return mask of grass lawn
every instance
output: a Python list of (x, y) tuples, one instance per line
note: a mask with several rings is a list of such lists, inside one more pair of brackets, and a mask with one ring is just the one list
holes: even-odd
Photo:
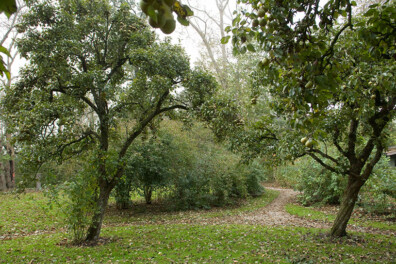
[[(289, 213), (303, 218), (328, 222), (332, 222), (336, 219), (336, 215), (331, 213), (325, 213), (317, 210), (313, 207), (306, 207), (298, 205), (292, 204), (288, 204), (286, 207), (286, 211)], [(354, 218), (352, 217), (349, 222), (349, 224), (354, 224), (362, 226), (369, 227), (386, 230), (391, 230), (396, 231), (396, 223), (387, 222), (373, 221), (371, 220)]]
[[(198, 221), (193, 221), (199, 224), (176, 224), (171, 221), (201, 217), (207, 219), (250, 212), (267, 205), (278, 196), (278, 192), (268, 190), (265, 196), (248, 200), (239, 207), (219, 208), (206, 211), (172, 212), (174, 213), (147, 211), (130, 215), (131, 211), (116, 211), (109, 210), (102, 233), (103, 240), (96, 246), (71, 246), (67, 236), (62, 230), (62, 222), (59, 212), (55, 209), (49, 209), (45, 200), (40, 193), (31, 193), (17, 197), (10, 195), (0, 195), (0, 225), (2, 234), (14, 234), (24, 229), (28, 235), (0, 240), (0, 263), (198, 263), (342, 263), (395, 263), (396, 257), (395, 237), (357, 233), (351, 233), (351, 237), (334, 241), (330, 241), (324, 234), (327, 230), (293, 227), (267, 227), (259, 225), (222, 225), (202, 224)], [(32, 233), (39, 230), (52, 231), (43, 234), (39, 232)], [(138, 220), (140, 225), (133, 225)]]
[(75, 247), (58, 244), (65, 235), (61, 234), (42, 235), (3, 241), (0, 245), (0, 262), (9, 263), (133, 263), (139, 262), (144, 263), (231, 263), (235, 262), (248, 263), (368, 263), (391, 263), (396, 260), (395, 239), (387, 236), (354, 234), (352, 238), (331, 242), (319, 235), (319, 230), (302, 228), (269, 228), (261, 226), (231, 225), (147, 225), (143, 226), (130, 226), (105, 228), (102, 236), (112, 238), (109, 243), (93, 247)]
[(21, 234), (30, 233), (39, 230), (53, 230), (63, 226), (59, 211), (55, 208), (50, 208), (46, 199), (44, 198), (42, 193), (37, 193), (35, 192), (17, 195), (7, 194), (2, 194), (0, 191), (0, 236), (10, 234)]

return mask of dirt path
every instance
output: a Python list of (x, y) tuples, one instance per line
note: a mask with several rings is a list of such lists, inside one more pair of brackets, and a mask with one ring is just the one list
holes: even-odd
[[(295, 202), (298, 192), (290, 189), (285, 189), (269, 187), (266, 187), (266, 189), (276, 190), (280, 192), (278, 197), (269, 205), (253, 212), (243, 214), (224, 217), (219, 217), (211, 221), (214, 224), (243, 224), (254, 225), (277, 226), (291, 226), (325, 229), (331, 229), (332, 223), (301, 218), (290, 214), (285, 210), (285, 206), (290, 203)], [(369, 227), (356, 226), (352, 224), (348, 224), (347, 230), (375, 234), (396, 235), (396, 231), (386, 230), (382, 230)]]
[[(288, 204), (296, 201), (297, 192), (290, 189), (286, 189), (270, 187), (265, 188), (279, 191), (278, 197), (271, 203), (267, 206), (248, 213), (241, 213), (237, 215), (213, 217), (207, 218), (199, 212), (181, 213), (185, 215), (177, 219), (158, 220), (150, 222), (145, 219), (131, 223), (105, 224), (104, 227), (119, 226), (142, 225), (153, 224), (200, 224), (205, 225), (228, 224), (241, 224), (254, 225), (277, 226), (289, 226), (313, 228), (328, 229), (331, 227), (331, 223), (306, 219), (292, 215), (285, 211), (285, 206)], [(348, 230), (375, 234), (396, 235), (396, 231), (386, 230), (381, 230), (367, 227), (355, 226), (349, 223)], [(9, 234), (0, 237), (0, 241), (12, 239), (19, 237), (54, 233), (58, 232), (57, 230), (45, 231), (41, 230), (30, 233), (17, 235)]]
[(253, 212), (249, 213), (225, 217), (216, 218), (215, 222), (219, 224), (224, 224), (228, 223), (257, 225), (276, 226), (298, 226), (320, 228), (330, 228), (329, 224), (320, 222), (307, 220), (291, 215), (285, 211), (285, 206), (289, 203), (295, 201), (296, 195), (299, 193), (290, 189), (282, 189), (270, 187), (266, 187), (267, 189), (276, 190), (280, 192), (278, 197), (269, 205)]

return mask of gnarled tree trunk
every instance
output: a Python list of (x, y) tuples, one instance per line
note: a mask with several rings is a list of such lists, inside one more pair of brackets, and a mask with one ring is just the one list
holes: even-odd
[(353, 211), (356, 201), (357, 201), (359, 192), (364, 183), (364, 181), (349, 174), (348, 179), (348, 183), (343, 195), (341, 204), (336, 218), (331, 229), (330, 235), (333, 237), (341, 237), (346, 235), (346, 228), (349, 220)]

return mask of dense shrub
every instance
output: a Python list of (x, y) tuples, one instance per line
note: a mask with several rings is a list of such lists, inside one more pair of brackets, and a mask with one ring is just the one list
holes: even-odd
[[(325, 169), (320, 165), (312, 160), (308, 157), (302, 157), (293, 164), (286, 164), (276, 169), (276, 178), (277, 182), (290, 187), (294, 187), (302, 192), (300, 199), (301, 203), (305, 205), (320, 204), (340, 204), (344, 188), (346, 184), (346, 177), (331, 172)], [(396, 195), (396, 168), (389, 166), (389, 159), (384, 156), (374, 168), (373, 173), (360, 192), (358, 204), (368, 211), (378, 213), (384, 213), (394, 210)]]
[(175, 155), (181, 154), (176, 149), (177, 146), (173, 143), (173, 137), (167, 133), (159, 133), (159, 134), (150, 138), (150, 139), (141, 141), (134, 145), (128, 153), (126, 168), (123, 176), (118, 183), (115, 189), (115, 197), (118, 208), (125, 209), (130, 206), (130, 191), (136, 191), (139, 195), (143, 196), (147, 204), (151, 204), (152, 200), (152, 196), (154, 191), (170, 185), (171, 177), (173, 171)]
[(375, 213), (384, 213), (395, 212), (396, 196), (396, 168), (389, 165), (389, 158), (383, 156), (374, 168), (373, 172), (371, 176), (362, 189), (361, 194), (359, 198), (358, 204), (368, 211)]
[(130, 203), (130, 197), (131, 191), (137, 191), (146, 198), (146, 202), (150, 203), (150, 196), (153, 191), (160, 191), (166, 189), (167, 196), (171, 209), (187, 209), (208, 208), (232, 203), (235, 199), (244, 198), (250, 194), (256, 196), (262, 194), (263, 190), (258, 177), (259, 173), (253, 170), (247, 165), (241, 164), (239, 156), (229, 152), (223, 147), (215, 142), (213, 136), (209, 130), (199, 125), (194, 126), (188, 131), (184, 130), (179, 123), (168, 121), (156, 135), (147, 140), (143, 140), (132, 148), (127, 161), (127, 169), (124, 176), (116, 187), (115, 196), (119, 208), (126, 208)]
[(264, 166), (257, 160), (253, 160), (250, 165), (246, 167), (247, 172), (246, 173), (246, 185), (248, 194), (254, 197), (262, 195), (264, 193), (264, 189), (260, 182), (265, 180), (267, 175), (268, 174), (265, 174)]
[(339, 204), (342, 196), (343, 189), (346, 183), (341, 175), (338, 175), (325, 169), (319, 164), (308, 157), (304, 157), (297, 160), (292, 164), (288, 163), (281, 166), (276, 170), (276, 181), (282, 185), (294, 188), (302, 192), (300, 199), (301, 203), (305, 205), (318, 204), (316, 203), (327, 204)]
[(297, 186), (298, 190), (302, 191), (302, 195), (300, 197), (302, 204), (306, 205), (317, 204), (317, 203), (324, 204), (340, 204), (342, 197), (343, 192), (346, 182), (342, 176), (338, 174), (329, 171), (323, 168), (319, 165), (313, 162), (310, 167), (305, 170), (305, 172), (301, 179), (301, 182)]

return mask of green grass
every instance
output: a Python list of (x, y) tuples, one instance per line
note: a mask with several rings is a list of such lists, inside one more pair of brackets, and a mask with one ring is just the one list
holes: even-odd
[(26, 194), (17, 195), (9, 194), (0, 194), (0, 236), (10, 233), (14, 234), (16, 233), (20, 234), (29, 233), (38, 230), (51, 230), (61, 226), (61, 221), (59, 212), (55, 209), (50, 209), (46, 200), (41, 193), (28, 193)]
[(295, 215), (299, 217), (314, 220), (324, 221), (327, 222), (331, 222), (335, 220), (335, 215), (328, 214), (315, 210), (311, 207), (306, 207), (293, 204), (287, 204), (285, 208), (287, 212), (293, 215)]
[[(289, 214), (295, 215), (299, 217), (313, 220), (317, 220), (327, 222), (333, 222), (337, 216), (334, 214), (328, 214), (318, 211), (311, 207), (305, 207), (293, 204), (288, 204), (285, 209)], [(392, 223), (374, 221), (365, 219), (361, 219), (351, 218), (349, 223), (366, 227), (370, 227), (385, 230), (391, 230), (396, 231), (396, 224)]]
[[(5, 240), (0, 240), (0, 263), (172, 263), (232, 263), (236, 261), (240, 263), (376, 263), (394, 263), (396, 254), (395, 238), (390, 236), (353, 233), (351, 237), (333, 241), (322, 235), (329, 231), (309, 228), (287, 227), (267, 227), (259, 225), (212, 225), (209, 220), (202, 224), (174, 224), (172, 220), (187, 220), (194, 217), (205, 219), (239, 214), (256, 210), (269, 204), (279, 193), (268, 189), (265, 196), (249, 199), (241, 207), (233, 207), (211, 211), (196, 211), (169, 213), (162, 212), (154, 216), (144, 213), (137, 215), (120, 214), (115, 216), (110, 211), (106, 218), (106, 224), (102, 232), (102, 237), (109, 238), (109, 242), (93, 247), (71, 246), (65, 233), (61, 233), (61, 224), (55, 209), (49, 210), (46, 206), (46, 201), (41, 193), (30, 193), (16, 198), (12, 195), (0, 195), (0, 219), (3, 233), (15, 233), (18, 228), (32, 231), (56, 229), (51, 233), (32, 235)], [(329, 216), (311, 209), (288, 205), (287, 210), (295, 209), (295, 214), (310, 214), (319, 219)], [(141, 221), (141, 225), (129, 225), (135, 221)], [(126, 225), (116, 226), (121, 223)]]
[(354, 235), (354, 237), (333, 242), (319, 235), (319, 230), (302, 228), (271, 228), (260, 226), (236, 225), (221, 225), (217, 226), (207, 225), (147, 225), (145, 226), (132, 226), (107, 228), (103, 230), (103, 236), (114, 238), (110, 243), (93, 247), (76, 247), (61, 245), (56, 245), (62, 240), (63, 234), (42, 235), (3, 241), (0, 245), (0, 262), (5, 263), (149, 263), (232, 263), (236, 261), (243, 263), (358, 263), (367, 263), (372, 262), (390, 263), (394, 261), (396, 254), (394, 244), (394, 238), (376, 235)]

